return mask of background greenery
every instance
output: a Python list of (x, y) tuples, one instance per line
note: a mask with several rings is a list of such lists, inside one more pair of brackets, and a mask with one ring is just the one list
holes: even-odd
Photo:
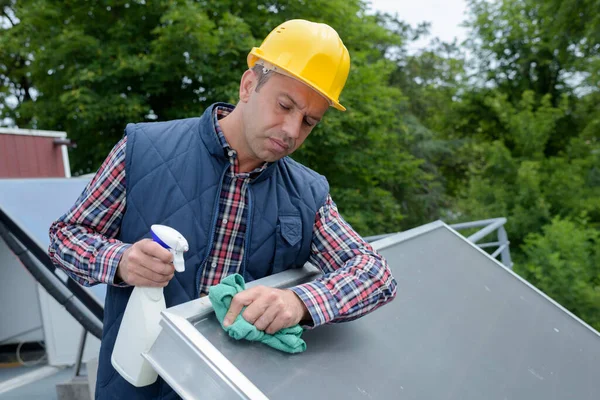
[(407, 45), (427, 32), (427, 25), (412, 27), (402, 21), (402, 16), (368, 15), (364, 0), (231, 1), (221, 0), (0, 0), (0, 121), (23, 128), (65, 130), (79, 145), (70, 155), (75, 174), (94, 171), (121, 136), (127, 122), (196, 116), (214, 101), (235, 102), (238, 85), (248, 51), (282, 20), (304, 18), (329, 23), (338, 31), (351, 53), (353, 69), (342, 97), (347, 113), (331, 112), (294, 157), (328, 177), (334, 198), (348, 221), (363, 235), (403, 230), (441, 218), (448, 223), (505, 216), (516, 271), (593, 326), (600, 330), (600, 17), (600, 0), (529, 0), (469, 1), (469, 39), (463, 44), (435, 42), (426, 49), (409, 54)]

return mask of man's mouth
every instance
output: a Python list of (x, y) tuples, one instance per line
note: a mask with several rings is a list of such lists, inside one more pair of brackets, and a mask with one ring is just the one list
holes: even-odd
[(289, 146), (284, 142), (278, 139), (272, 138), (269, 139), (276, 149), (278, 149), (283, 152), (287, 152), (289, 148)]

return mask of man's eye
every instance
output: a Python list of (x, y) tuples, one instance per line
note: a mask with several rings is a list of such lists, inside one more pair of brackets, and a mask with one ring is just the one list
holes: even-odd
[(290, 107), (288, 107), (285, 105), (281, 103), (279, 103), (279, 105), (282, 109), (286, 110), (290, 110)]
[(304, 124), (310, 127), (313, 127), (315, 124), (308, 121), (309, 120), (304, 119)]

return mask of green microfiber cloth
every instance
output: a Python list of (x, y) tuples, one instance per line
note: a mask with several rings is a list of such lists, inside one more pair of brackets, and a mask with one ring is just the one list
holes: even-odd
[(232, 301), (233, 296), (239, 292), (245, 290), (245, 285), (244, 278), (238, 274), (233, 274), (223, 279), (220, 284), (209, 287), (209, 298), (213, 306), (218, 320), (225, 331), (233, 338), (237, 340), (244, 339), (251, 341), (259, 341), (272, 347), (279, 350), (290, 353), (299, 353), (306, 350), (306, 343), (301, 337), (303, 330), (298, 324), (291, 327), (282, 329), (272, 335), (258, 329), (244, 319), (240, 313), (234, 322), (227, 327), (223, 326), (223, 321)]

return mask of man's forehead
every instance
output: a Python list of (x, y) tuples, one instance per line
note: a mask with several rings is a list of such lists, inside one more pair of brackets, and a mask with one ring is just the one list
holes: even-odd
[(302, 103), (298, 104), (298, 103), (290, 94), (283, 92), (279, 92), (282, 97), (287, 99), (293, 103), (296, 107), (304, 112), (306, 116), (312, 119), (316, 122), (320, 122), (323, 116), (329, 107), (329, 106), (325, 107), (323, 111), (307, 111), (305, 106)]
[(281, 95), (287, 97), (299, 108), (306, 108), (312, 106), (316, 109), (323, 107), (324, 109), (323, 114), (329, 107), (329, 102), (317, 91), (305, 83), (290, 77), (271, 71), (270, 74), (272, 74), (271, 79), (276, 78), (273, 87), (278, 95)]

